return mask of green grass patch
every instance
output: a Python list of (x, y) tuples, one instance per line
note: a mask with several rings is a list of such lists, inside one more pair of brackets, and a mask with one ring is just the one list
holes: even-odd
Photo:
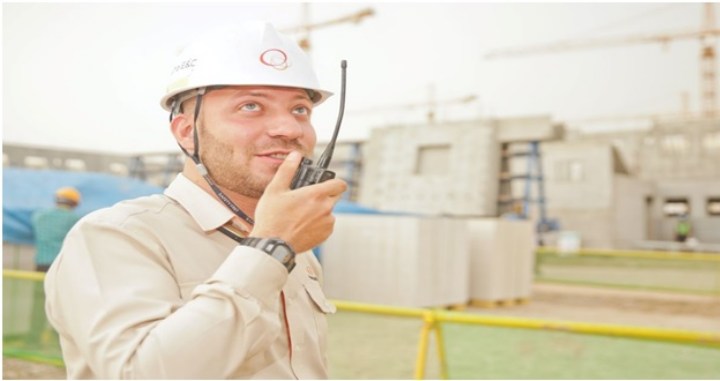
[[(720, 349), (674, 343), (579, 334), (567, 332), (508, 328), (461, 324), (442, 324), (449, 376), (453, 379), (720, 379)], [(330, 377), (334, 379), (413, 379), (422, 322), (418, 319), (389, 317), (341, 311), (329, 318), (330, 329), (329, 346)], [(435, 342), (431, 340), (428, 350), (428, 359), (425, 378), (439, 379), (439, 360), (436, 354)]]
[(444, 330), (449, 374), (452, 379), (716, 379), (720, 378), (720, 350), (714, 348), (663, 342), (578, 334), (563, 332), (446, 324)]

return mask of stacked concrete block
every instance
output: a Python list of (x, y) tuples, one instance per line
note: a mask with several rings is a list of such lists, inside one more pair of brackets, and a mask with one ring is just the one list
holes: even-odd
[(382, 210), (465, 216), (494, 216), (497, 212), (497, 203), (499, 160), (499, 149), (494, 126), (488, 123), (476, 122), (465, 122), (441, 125), (392, 127), (374, 130), (364, 148), (364, 165), (359, 203)]
[(467, 219), (467, 226), (470, 248), (470, 279), (469, 288), (471, 304), (479, 305), (500, 302), (524, 300), (530, 298), (533, 279), (534, 267), (535, 236), (533, 222), (526, 220), (515, 220), (493, 219)]
[(412, 307), (440, 307), (467, 303), (469, 278), (468, 265), (468, 240), (464, 221), (460, 219), (437, 217), (374, 215), (344, 215), (337, 215), (334, 233), (322, 246), (322, 262), (324, 269), (324, 286), (327, 296), (333, 299), (385, 305)]

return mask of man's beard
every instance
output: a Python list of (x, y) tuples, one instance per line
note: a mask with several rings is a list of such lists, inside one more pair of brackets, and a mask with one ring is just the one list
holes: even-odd
[[(257, 151), (254, 146), (246, 146), (240, 153), (244, 156), (244, 160), (238, 160), (232, 145), (227, 143), (223, 142), (205, 128), (199, 127), (199, 134), (200, 142), (199, 146), (201, 159), (212, 179), (220, 186), (233, 192), (258, 200), (273, 177), (263, 179), (262, 175), (251, 173), (250, 163)], [(300, 144), (294, 141), (292, 142), (278, 137), (272, 147), (302, 151)]]
[(238, 159), (234, 157), (234, 151), (232, 145), (223, 142), (205, 128), (201, 127), (199, 130), (200, 144), (199, 144), (201, 160), (206, 167), (211, 178), (221, 187), (240, 194), (253, 198), (260, 198), (269, 181), (262, 181), (250, 173), (249, 163), (252, 153), (247, 151), (246, 157), (243, 163), (238, 163)]

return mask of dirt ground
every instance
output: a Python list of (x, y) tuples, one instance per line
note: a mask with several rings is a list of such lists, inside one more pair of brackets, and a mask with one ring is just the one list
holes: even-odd
[(4, 357), (3, 360), (3, 368), (2, 379), (66, 379), (66, 374), (64, 368), (48, 365), (35, 363), (27, 361)]
[(535, 283), (528, 303), (520, 305), (490, 309), (468, 308), (466, 312), (486, 314), (585, 322), (699, 331), (720, 332), (720, 296), (708, 296), (678, 293), (605, 288), (544, 283)]
[[(493, 315), (512, 316), (583, 322), (588, 322), (712, 332), (720, 333), (720, 297), (649, 291), (637, 291), (541, 283), (534, 284), (532, 295), (527, 303), (519, 305), (493, 308), (468, 308), (463, 312)], [(53, 366), (36, 364), (8, 358), (3, 358), (3, 379), (65, 379), (64, 370)]]

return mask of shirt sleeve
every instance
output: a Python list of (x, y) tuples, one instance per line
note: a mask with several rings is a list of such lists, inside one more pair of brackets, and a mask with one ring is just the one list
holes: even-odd
[(101, 378), (132, 378), (155, 379), (162, 378), (219, 379), (229, 377), (247, 358), (263, 351), (282, 333), (279, 294), (288, 276), (284, 266), (261, 251), (247, 247), (236, 247), (210, 278), (199, 282), (189, 301), (182, 301), (178, 282), (173, 275), (172, 265), (161, 244), (148, 229), (135, 229), (94, 222), (81, 222), (68, 237), (54, 272), (46, 279), (48, 319), (58, 328), (60, 335), (73, 341), (96, 375)]

